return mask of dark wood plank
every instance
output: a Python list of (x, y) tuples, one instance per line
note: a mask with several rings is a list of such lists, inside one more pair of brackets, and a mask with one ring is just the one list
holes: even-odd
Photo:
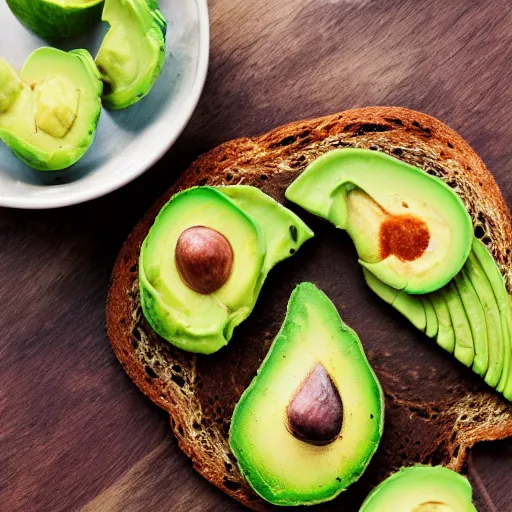
[[(252, 0), (211, 0), (212, 34), (212, 63), (204, 95), (186, 132), (165, 158), (141, 179), (106, 198), (61, 211), (35, 212), (0, 210), (0, 302), (3, 306), (0, 318), (0, 509), (8, 511), (115, 511), (170, 510), (177, 511), (240, 510), (238, 506), (194, 473), (189, 462), (178, 450), (168, 428), (167, 418), (141, 395), (124, 374), (111, 352), (104, 330), (104, 305), (110, 270), (123, 238), (156, 196), (200, 153), (229, 138), (259, 133), (284, 122), (364, 105), (381, 104), (401, 105), (432, 113), (462, 133), (492, 169), (510, 206), (512, 202), (512, 87), (512, 11), (509, 1), (477, 2), (470, 0), (401, 0)], [(470, 467), (481, 510), (511, 511), (512, 441), (476, 447)]]

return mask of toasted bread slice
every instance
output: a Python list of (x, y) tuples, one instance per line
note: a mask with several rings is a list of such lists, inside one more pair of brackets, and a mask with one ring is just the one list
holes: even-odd
[(316, 237), (270, 274), (252, 316), (239, 327), (229, 345), (214, 355), (202, 356), (183, 352), (158, 337), (147, 324), (141, 312), (137, 284), (137, 264), (140, 247), (159, 210), (174, 193), (192, 186), (237, 184), (254, 185), (284, 204), (284, 190), (305, 168), (309, 162), (328, 150), (343, 147), (360, 147), (386, 152), (443, 179), (460, 194), (474, 221), (475, 232), (492, 252), (512, 295), (512, 219), (498, 187), (480, 159), (460, 136), (439, 121), (426, 115), (402, 108), (377, 107), (352, 110), (322, 118), (292, 123), (255, 138), (245, 138), (227, 142), (199, 158), (155, 204), (133, 231), (122, 248), (113, 272), (107, 308), (108, 333), (115, 353), (134, 382), (150, 399), (169, 413), (172, 428), (182, 450), (192, 459), (195, 469), (216, 486), (250, 508), (262, 510), (270, 508), (257, 497), (244, 480), (229, 449), (227, 436), (233, 408), (255, 374), (283, 320), (287, 301), (294, 286), (301, 281), (313, 281), (332, 299), (349, 325), (356, 329), (384, 389), (387, 405), (385, 433), (380, 448), (362, 479), (332, 503), (321, 506), (322, 510), (338, 509), (342, 501), (345, 510), (356, 510), (369, 489), (398, 467), (418, 462), (445, 465), (458, 471), (463, 471), (468, 449), (480, 441), (500, 439), (512, 435), (512, 406), (477, 377), (419, 332), (367, 290), (350, 239), (330, 226), (295, 209), (314, 230)]

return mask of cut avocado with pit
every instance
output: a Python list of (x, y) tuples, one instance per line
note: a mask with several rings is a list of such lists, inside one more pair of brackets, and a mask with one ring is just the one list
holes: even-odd
[(383, 432), (384, 404), (382, 389), (367, 359), (356, 333), (343, 323), (335, 307), (326, 295), (311, 283), (302, 283), (292, 292), (284, 322), (257, 374), (235, 407), (230, 428), (229, 443), (242, 473), (257, 494), (270, 503), (278, 505), (308, 505), (331, 500), (359, 478), (369, 463), (378, 446)]
[(142, 246), (139, 265), (139, 283), (143, 312), (151, 327), (162, 337), (176, 346), (187, 351), (209, 354), (218, 350), (228, 343), (235, 327), (248, 317), (254, 306), (269, 270), (276, 264), (296, 252), (304, 242), (313, 236), (312, 231), (293, 213), (256, 188), (243, 186), (227, 187), (198, 187), (186, 190), (174, 196), (162, 209)]
[(401, 469), (389, 477), (371, 492), (362, 505), (359, 512), (478, 512), (472, 501), (472, 488), (467, 479), (461, 475), (447, 468), (440, 466), (422, 466), (418, 465)]
[(102, 101), (107, 108), (115, 110), (126, 108), (134, 104), (146, 96), (151, 90), (164, 68), (166, 56), (165, 49), (165, 39), (167, 23), (159, 9), (157, 0), (106, 0), (102, 17), (110, 26), (96, 58), (96, 63), (100, 71), (105, 84), (105, 93)]
[(82, 158), (93, 142), (101, 110), (102, 83), (92, 57), (86, 50), (75, 50), (68, 53), (52, 48), (40, 48), (30, 55), (19, 74), (4, 60), (0, 58), (0, 138), (13, 152), (19, 158), (29, 166), (42, 171), (51, 171), (64, 169), (72, 165)]
[(381, 152), (361, 149), (348, 148), (328, 152), (311, 163), (301, 175), (287, 188), (286, 197), (311, 213), (330, 221), (338, 228), (346, 230), (355, 244), (361, 265), (371, 272), (381, 281), (396, 289), (402, 289), (410, 294), (421, 294), (436, 290), (447, 284), (461, 269), (469, 254), (473, 235), (471, 219), (460, 198), (443, 181), (399, 160)]
[(15, 16), (29, 29), (41, 37), (50, 40), (79, 35), (89, 29), (92, 25), (100, 20), (104, 0), (7, 0), (8, 5)]

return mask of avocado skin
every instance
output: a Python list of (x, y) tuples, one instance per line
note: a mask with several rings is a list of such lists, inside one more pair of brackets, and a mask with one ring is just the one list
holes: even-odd
[[(305, 282), (298, 285), (290, 296), (284, 322), (255, 377), (236, 405), (232, 418), (229, 437), (229, 443), (242, 473), (256, 493), (270, 503), (283, 506), (310, 505), (332, 500), (362, 475), (378, 447), (384, 429), (384, 398), (381, 386), (367, 359), (357, 334), (342, 321), (336, 308), (329, 298), (313, 284)], [(325, 366), (341, 397), (344, 421), (340, 435), (335, 441), (325, 446), (313, 446), (295, 438), (286, 427), (286, 407), (317, 362)], [(305, 486), (297, 485), (298, 475), (294, 476), (279, 468), (278, 458), (286, 459), (287, 470), (300, 472)], [(321, 477), (323, 481), (318, 480), (318, 472), (324, 472)], [(293, 481), (294, 489), (286, 484)], [(270, 461), (266, 455), (275, 459)]]
[(54, 40), (76, 36), (85, 32), (95, 23), (100, 22), (104, 0), (97, 0), (86, 7), (71, 6), (65, 7), (42, 0), (6, 0), (8, 5), (15, 16), (30, 30), (41, 37), (47, 40)]
[(460, 474), (442, 466), (429, 466), (415, 465), (417, 466), (404, 467), (386, 479), (371, 492), (362, 505), (359, 512), (396, 512), (398, 503), (403, 510), (419, 510), (420, 505), (425, 505), (430, 502), (444, 504), (451, 510), (459, 512), (478, 512), (472, 502), (472, 489), (468, 480)]

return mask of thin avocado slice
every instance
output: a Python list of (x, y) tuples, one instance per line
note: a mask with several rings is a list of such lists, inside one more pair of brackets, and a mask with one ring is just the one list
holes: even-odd
[(488, 368), (489, 361), (488, 348), (487, 329), (484, 311), (479, 298), (472, 284), (465, 267), (461, 271), (455, 278), (454, 282), (467, 315), (470, 324), (475, 353), (472, 370), (480, 376), (484, 376)]
[(473, 234), (472, 221), (459, 196), (441, 180), (382, 152), (351, 148), (329, 151), (311, 163), (306, 169), (287, 189), (285, 197), (308, 211), (331, 222), (337, 227), (347, 231), (356, 247), (361, 265), (370, 271), (383, 283), (411, 294), (423, 294), (437, 290), (448, 283), (462, 268), (471, 249)]
[(429, 298), (435, 311), (438, 321), (438, 325), (437, 344), (449, 353), (453, 353), (455, 349), (455, 336), (450, 314), (444, 295), (440, 290), (429, 294)]
[[(163, 338), (183, 350), (208, 354), (218, 350), (228, 343), (235, 327), (248, 317), (254, 306), (268, 271), (277, 263), (297, 250), (313, 233), (298, 217), (261, 192), (255, 192), (246, 187), (238, 191), (230, 188), (199, 187), (186, 190), (172, 197), (157, 217), (142, 246), (139, 267), (139, 284), (143, 312), (151, 327)], [(253, 203), (245, 210), (242, 206), (247, 202)], [(227, 195), (232, 194), (239, 204)]]
[(469, 257), (465, 268), (469, 278), (478, 296), (485, 314), (487, 332), (489, 363), (487, 372), (484, 378), (485, 382), (491, 387), (496, 388), (500, 381), (503, 369), (504, 363), (503, 357), (504, 353), (504, 334), (502, 328), (498, 305), (490, 282), (487, 276), (473, 251)]
[(40, 48), (29, 56), (19, 75), (9, 64), (0, 58), (0, 138), (25, 164), (42, 171), (51, 171), (64, 169), (76, 163), (86, 152), (93, 143), (101, 110), (102, 83), (92, 57), (86, 50), (75, 50), (68, 53), (52, 48)]
[(50, 40), (76, 36), (87, 31), (92, 25), (100, 20), (104, 0), (7, 0), (8, 5), (15, 16), (29, 29), (41, 37)]
[(363, 503), (360, 512), (478, 512), (472, 501), (472, 489), (468, 480), (452, 470), (439, 466), (417, 466), (402, 468), (388, 478), (373, 490)]
[(503, 357), (503, 368), (501, 377), (497, 387), (498, 392), (503, 393), (507, 383), (512, 377), (511, 359), (512, 353), (512, 335), (508, 320), (510, 315), (510, 297), (507, 291), (504, 280), (492, 256), (481, 241), (475, 238), (473, 245), (473, 251), (476, 256), (490, 283), (499, 309), (503, 339), (502, 351)]
[(456, 287), (452, 280), (448, 285), (441, 290), (447, 304), (455, 337), (455, 345), (454, 354), (456, 359), (468, 367), (472, 366), (474, 359), (475, 352), (471, 329), (466, 313)]
[(102, 19), (110, 25), (110, 29), (107, 33), (96, 58), (96, 63), (105, 83), (105, 93), (103, 99), (104, 106), (110, 109), (116, 110), (128, 107), (138, 102), (149, 93), (163, 70), (166, 58), (165, 41), (167, 22), (159, 9), (157, 0), (105, 0)]
[(428, 295), (422, 295), (421, 298), (425, 310), (426, 318), (426, 328), (425, 333), (428, 337), (432, 338), (436, 338), (439, 330), (439, 325), (436, 313), (433, 305)]
[(424, 304), (419, 296), (410, 295), (402, 291), (397, 290), (381, 282), (369, 271), (363, 267), (363, 272), (367, 285), (381, 298), (387, 302), (406, 317), (418, 330), (425, 331), (427, 326), (427, 319)]
[(383, 432), (384, 404), (382, 389), (366, 357), (356, 333), (343, 323), (335, 307), (325, 294), (310, 283), (302, 283), (292, 293), (283, 325), (253, 381), (243, 394), (234, 411), (230, 428), (229, 443), (242, 473), (257, 494), (272, 504), (283, 505), (308, 505), (331, 500), (359, 478), (369, 463), (378, 446)]

